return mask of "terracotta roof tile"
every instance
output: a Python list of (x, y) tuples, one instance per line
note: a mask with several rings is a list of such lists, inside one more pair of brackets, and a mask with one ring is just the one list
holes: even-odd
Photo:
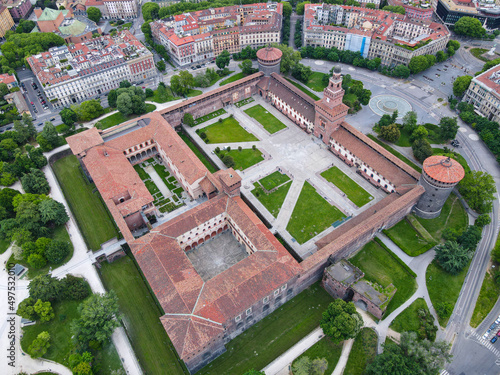
[(464, 168), (462, 167), (460, 163), (453, 159), (445, 156), (439, 155), (435, 155), (425, 159), (423, 165), (423, 169), (425, 173), (435, 180), (440, 182), (454, 184), (452, 183), (457, 183), (462, 180), (465, 174)]

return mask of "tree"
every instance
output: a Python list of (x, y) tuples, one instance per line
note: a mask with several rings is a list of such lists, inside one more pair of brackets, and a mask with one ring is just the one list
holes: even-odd
[(21, 302), (18, 307), (16, 314), (27, 320), (35, 320), (36, 318), (36, 314), (34, 308), (35, 301), (32, 297), (28, 297)]
[(30, 356), (34, 358), (38, 358), (43, 356), (47, 351), (50, 346), (50, 335), (47, 331), (42, 331), (36, 338), (29, 347), (27, 351)]
[(453, 275), (458, 274), (467, 264), (471, 257), (471, 253), (465, 249), (460, 245), (456, 242), (448, 241), (443, 244), (441, 244), (435, 247), (436, 254), (435, 258), (439, 263), (442, 268), (447, 272)]
[(118, 299), (115, 292), (112, 290), (105, 294), (93, 294), (79, 306), (78, 310), (81, 316), (72, 322), (71, 327), (72, 331), (80, 343), (87, 344), (91, 341), (95, 341), (101, 343), (109, 339), (115, 328), (119, 326), (118, 319), (118, 314), (119, 310), (118, 303)]
[(414, 111), (408, 111), (403, 118), (403, 125), (405, 129), (409, 132), (407, 133), (412, 134), (415, 129), (416, 129), (417, 123), (417, 113)]
[(68, 273), (65, 278), (62, 279), (62, 288), (64, 292), (64, 298), (72, 300), (82, 300), (88, 297), (91, 293), (90, 287), (88, 283), (85, 279), (74, 276)]
[(31, 121), (31, 120), (26, 119), (25, 121), (23, 117), (23, 121), (16, 120), (14, 121), (14, 125), (13, 127), (16, 133), (16, 140), (19, 144), (23, 144), (28, 140), (35, 137), (37, 133), (37, 132)]
[(109, 106), (113, 108), (116, 108), (117, 94), (117, 90), (115, 89), (111, 89), (107, 96)]
[(424, 138), (425, 139), (418, 139), (413, 142), (412, 146), (412, 150), (414, 155), (416, 159), (422, 162), (427, 158), (433, 154), (432, 148), (428, 140)]
[(48, 246), (46, 250), (45, 255), (48, 261), (54, 264), (60, 264), (66, 257), (70, 252), (70, 246), (68, 242), (57, 240), (53, 240)]
[(218, 68), (222, 70), (227, 66), (229, 65), (231, 57), (228, 51), (227, 50), (223, 50), (216, 58), (216, 64)]
[(54, 301), (59, 299), (61, 295), (61, 284), (59, 280), (48, 275), (38, 275), (32, 279), (28, 285), (28, 288), (30, 293), (30, 297), (36, 300), (40, 299), (44, 301)]
[(247, 371), (242, 375), (264, 375), (266, 374), (262, 371), (258, 371), (254, 369), (252, 369)]
[(7, 84), (3, 83), (0, 83), (0, 95), (2, 98), (10, 92), (9, 88), (8, 88)]
[(120, 113), (121, 113), (125, 116), (128, 116), (132, 114), (134, 110), (132, 100), (129, 94), (127, 93), (123, 93), (118, 96), (116, 103), (116, 107)]
[(480, 213), (488, 213), (492, 211), (492, 203), (494, 199), (494, 195), (496, 192), (496, 186), (493, 177), (488, 173), (480, 171), (470, 171), (465, 174), (465, 176), (458, 185), (460, 193), (472, 209)]
[(412, 142), (419, 139), (426, 139), (428, 136), (428, 130), (422, 125), (418, 125), (413, 131), (410, 136), (410, 139)]
[(289, 2), (285, 1), (283, 1), (279, 3), (283, 4), (282, 5), (283, 10), (282, 11), (284, 17), (289, 17), (292, 13), (292, 6)]
[(51, 223), (57, 226), (64, 224), (70, 219), (63, 204), (53, 199), (46, 199), (39, 203), (38, 208), (41, 216), (41, 220), (44, 224)]
[(298, 360), (294, 362), (293, 367), (293, 375), (323, 375), (328, 367), (328, 361), (324, 358), (317, 358), (313, 360), (306, 356), (301, 356)]
[(288, 74), (293, 67), (301, 60), (301, 53), (288, 46), (285, 44), (272, 44), (273, 47), (278, 48), (282, 52), (282, 56), (280, 66), (280, 72), (284, 74)]
[(146, 3), (142, 6), (142, 10), (144, 21), (149, 21), (158, 19), (159, 16), (159, 12), (160, 8), (158, 4), (154, 3)]
[(75, 105), (71, 107), (76, 114), (79, 121), (87, 122), (100, 116), (104, 113), (104, 109), (102, 107), (100, 103), (97, 99), (91, 99), (83, 102), (78, 106)]
[(445, 61), (448, 57), (448, 55), (443, 51), (438, 51), (436, 54), (436, 60), (437, 62), (441, 62)]
[(224, 155), (222, 158), (222, 162), (229, 168), (233, 167), (235, 164), (234, 159), (229, 155)]
[(416, 56), (412, 57), (408, 66), (412, 74), (416, 74), (429, 68), (429, 62), (427, 58), (423, 55), (419, 55), (421, 56)]
[(453, 94), (457, 97), (461, 97), (468, 88), (473, 77), (468, 75), (464, 75), (466, 76), (461, 76), (457, 77), (453, 83)]
[(454, 24), (454, 32), (458, 35), (462, 35), (476, 38), (480, 38), (486, 34), (486, 30), (483, 27), (481, 21), (475, 18), (471, 17), (462, 17)]
[(482, 230), (480, 227), (473, 225), (469, 225), (465, 231), (457, 238), (457, 242), (465, 249), (470, 252), (474, 252), (482, 236)]
[(18, 34), (25, 33), (30, 33), (36, 25), (36, 24), (34, 21), (22, 19), (19, 21), (19, 25), (16, 28), (15, 32)]
[(308, 1), (303, 1), (305, 2), (298, 3), (296, 6), (296, 11), (297, 15), (304, 15), (305, 7), (306, 4), (310, 4), (312, 2)]
[(88, 7), (86, 11), (87, 15), (88, 18), (96, 23), (98, 23), (100, 20), (102, 16), (102, 14), (100, 10), (98, 8), (94, 7)]
[(388, 141), (393, 143), (397, 141), (400, 137), (401, 134), (399, 129), (397, 125), (396, 124), (392, 124), (387, 126), (382, 126), (380, 129), (380, 136), (384, 139)]
[(146, 98), (153, 97), (154, 95), (154, 91), (152, 89), (148, 88), (146, 88), (145, 91)]
[(192, 114), (186, 112), (183, 117), (183, 123), (188, 126), (192, 127), (195, 126), (195, 121)]
[(41, 323), (47, 322), (53, 319), (55, 316), (53, 309), (50, 302), (43, 302), (42, 300), (38, 299), (36, 303), (34, 305), (34, 310), (35, 312), (38, 316)]
[(381, 9), (383, 10), (395, 13), (399, 13), (400, 14), (405, 15), (405, 8), (402, 6), (394, 6), (388, 5), (386, 6), (385, 6)]
[(401, 65), (397, 65), (392, 72), (392, 74), (394, 77), (403, 78), (408, 78), (410, 74), (411, 73), (409, 68), (407, 66), (400, 64)]
[(297, 79), (303, 82), (307, 82), (312, 72), (311, 68), (300, 63), (296, 63), (292, 68), (292, 76)]
[(459, 126), (457, 123), (457, 119), (455, 116), (454, 118), (448, 117), (442, 117), (439, 124), (440, 125), (441, 135), (443, 139), (447, 140), (454, 139), (457, 133)]
[(132, 86), (132, 85), (128, 80), (124, 80), (120, 82), (119, 86), (120, 90), (122, 88), (128, 88)]
[(165, 72), (166, 67), (165, 62), (162, 60), (161, 60), (156, 63), (156, 65), (158, 70), (163, 72), (164, 70)]
[(359, 313), (357, 313), (354, 304), (351, 302), (347, 303), (341, 299), (337, 299), (331, 303), (323, 313), (322, 318), (320, 322), (320, 326), (325, 334), (331, 338), (333, 342), (338, 343), (344, 340), (355, 337), (363, 325), (363, 321)]
[[(47, 263), (46, 259), (43, 255), (39, 254), (32, 254), (27, 257), (27, 261), (29, 265), (35, 269), (39, 269), (44, 267)], [(22, 256), (26, 258), (24, 255)]]
[(480, 214), (476, 219), (474, 225), (480, 228), (482, 228), (487, 225), (491, 223), (491, 218), (489, 214)]
[(21, 179), (21, 183), (23, 188), (25, 192), (29, 193), (38, 194), (48, 194), (50, 191), (50, 186), (44, 174), (41, 170), (37, 169), (31, 169), (29, 173), (24, 175)]
[(65, 108), (60, 111), (60, 115), (63, 122), (65, 124), (71, 128), (72, 128), (77, 120), (77, 114), (70, 108)]
[(367, 3), (366, 6), (367, 9), (376, 9), (376, 5), (372, 3)]
[(249, 74), (253, 73), (252, 61), (249, 59), (245, 59), (247, 60), (242, 61), (242, 63), (238, 65), (242, 71), (245, 75), (249, 75)]

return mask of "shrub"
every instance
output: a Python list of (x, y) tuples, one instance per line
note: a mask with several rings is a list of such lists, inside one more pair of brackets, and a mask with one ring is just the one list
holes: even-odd
[(85, 279), (76, 277), (72, 275), (68, 274), (64, 279), (62, 279), (64, 295), (64, 299), (77, 300), (82, 300), (88, 297), (91, 293), (90, 286)]
[(240, 151), (242, 151), (242, 147), (240, 145), (238, 148), (238, 151), (242, 152)]
[(231, 147), (229, 145), (227, 148), (227, 152), (230, 152), (231, 151)]
[(218, 147), (216, 147), (214, 151), (215, 151), (216, 154), (220, 153), (220, 148)]
[(61, 263), (64, 259), (70, 252), (70, 245), (64, 241), (54, 240), (48, 245), (46, 250), (45, 255), (48, 261), (52, 263), (57, 264)]

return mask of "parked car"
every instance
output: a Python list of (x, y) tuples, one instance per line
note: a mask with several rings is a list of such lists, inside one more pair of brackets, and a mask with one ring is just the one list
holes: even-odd
[(500, 329), (497, 333), (497, 336), (500, 336)]
[(498, 339), (498, 336), (494, 336), (491, 340), (491, 343), (495, 343)]
[(494, 323), (490, 326), (490, 330), (493, 330), (496, 326), (498, 324)]

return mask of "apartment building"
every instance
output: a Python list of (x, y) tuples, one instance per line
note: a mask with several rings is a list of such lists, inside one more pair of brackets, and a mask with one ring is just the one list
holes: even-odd
[(468, 89), (467, 90), (464, 95), (463, 101), (473, 104), (476, 113), (493, 121), (500, 122), (500, 65), (498, 65), (473, 78)]
[(12, 30), (14, 26), (14, 22), (10, 12), (9, 12), (8, 8), (4, 6), (0, 6), (0, 39), (4, 37), (7, 31)]
[(104, 36), (81, 43), (51, 48), (46, 52), (29, 57), (27, 61), (49, 100), (57, 108), (61, 108), (99, 96), (119, 87), (120, 81), (127, 80), (134, 84), (157, 74), (152, 53), (139, 42), (129, 31), (125, 30), (113, 37), (109, 36)]
[(103, 20), (104, 19), (129, 19), (138, 17), (139, 6), (136, 0), (87, 0), (85, 4), (85, 8), (91, 7), (95, 7), (101, 10)]
[(463, 0), (437, 0), (435, 8), (437, 16), (447, 25), (453, 25), (462, 17), (470, 17), (477, 18), (483, 25), (486, 29), (493, 30), (500, 27), (500, 7), (497, 2), (494, 2), (490, 0), (467, 1)]
[(7, 7), (12, 17), (16, 22), (23, 18), (27, 18), (31, 12), (33, 7), (30, 0), (4, 0), (3, 5)]
[(307, 46), (333, 48), (360, 52), (363, 57), (371, 59), (376, 58), (381, 58), (382, 64), (388, 66), (401, 64), (408, 65), (412, 57), (425, 54), (433, 54), (446, 48), (450, 36), (449, 31), (444, 25), (429, 21), (423, 21), (412, 19), (406, 16), (385, 11), (348, 6), (321, 4), (306, 4), (304, 19), (303, 45)]
[(395, 6), (402, 6), (405, 10), (405, 15), (409, 18), (413, 20), (431, 20), (434, 10), (430, 0), (388, 0), (388, 5)]

